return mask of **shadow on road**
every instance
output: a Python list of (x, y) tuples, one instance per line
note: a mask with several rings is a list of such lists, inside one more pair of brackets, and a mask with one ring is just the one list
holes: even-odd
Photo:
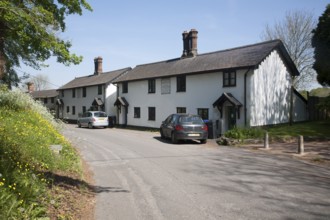
[[(158, 141), (166, 144), (177, 145), (177, 144), (172, 144), (171, 140), (169, 139), (163, 139), (159, 136), (154, 136), (156, 137), (152, 137), (157, 140), (158, 140)], [(200, 142), (196, 140), (179, 140), (178, 143), (179, 144), (200, 144)]]
[(88, 183), (85, 181), (71, 177), (61, 175), (50, 172), (47, 172), (43, 174), (49, 179), (53, 180), (51, 184), (49, 184), (49, 188), (52, 188), (58, 186), (68, 190), (75, 190), (80, 191), (85, 189), (86, 191), (85, 193), (93, 194), (102, 193), (127, 193), (131, 192), (129, 190), (125, 190), (119, 187), (98, 186), (93, 185)]

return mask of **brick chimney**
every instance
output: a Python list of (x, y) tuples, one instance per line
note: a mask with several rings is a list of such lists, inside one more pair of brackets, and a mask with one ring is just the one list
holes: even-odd
[(35, 91), (35, 87), (33, 82), (28, 82), (27, 85), (28, 89), (27, 87), (28, 91), (28, 93), (31, 93)]
[(182, 33), (183, 45), (183, 53), (181, 57), (181, 58), (185, 58), (194, 57), (197, 55), (197, 37), (198, 31), (195, 29), (191, 29), (189, 32), (185, 31)]
[(102, 57), (99, 56), (99, 57), (94, 58), (95, 69), (94, 74), (95, 75), (99, 75), (103, 72), (102, 65), (102, 59), (103, 61)]
[(189, 49), (189, 41), (188, 37), (189, 33), (186, 31), (185, 30), (182, 34), (183, 44), (183, 52), (181, 57), (183, 58), (187, 57)]
[(198, 31), (195, 29), (191, 29), (189, 33), (189, 37), (188, 35), (189, 41), (189, 49), (188, 56), (191, 57), (195, 57), (197, 54), (197, 37)]

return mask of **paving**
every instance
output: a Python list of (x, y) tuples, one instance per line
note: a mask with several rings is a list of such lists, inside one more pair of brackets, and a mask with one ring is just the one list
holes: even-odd
[(200, 144), (196, 142), (187, 142), (173, 145), (170, 140), (164, 140), (160, 139), (159, 133), (137, 131), (121, 129), (80, 129), (75, 126), (68, 125), (64, 133), (77, 147), (94, 174), (96, 198), (95, 219), (166, 219), (177, 220), (222, 219), (307, 219), (329, 219), (330, 213), (330, 172), (328, 168), (303, 163), (295, 157), (282, 154), (276, 155), (271, 153), (276, 148), (270, 145), (271, 150), (260, 150), (257, 145), (244, 148), (222, 146), (218, 146), (214, 140), (209, 140), (208, 144)]

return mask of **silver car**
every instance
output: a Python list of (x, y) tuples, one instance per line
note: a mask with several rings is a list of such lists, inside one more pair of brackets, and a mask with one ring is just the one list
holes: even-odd
[(172, 143), (176, 144), (180, 140), (200, 140), (201, 143), (206, 143), (208, 136), (208, 127), (203, 121), (201, 117), (197, 115), (185, 114), (173, 114), (168, 116), (166, 120), (162, 122), (160, 129), (161, 138), (171, 138)]
[(108, 117), (106, 113), (101, 111), (88, 111), (84, 113), (83, 113), (81, 117), (79, 117), (77, 121), (78, 127), (86, 127), (90, 128), (99, 127), (108, 127), (109, 123), (108, 121)]

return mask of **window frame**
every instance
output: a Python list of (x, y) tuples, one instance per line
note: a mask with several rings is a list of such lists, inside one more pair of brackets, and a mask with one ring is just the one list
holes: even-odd
[(86, 97), (87, 95), (87, 88), (86, 87), (82, 87), (82, 94), (83, 92), (82, 97)]
[(162, 78), (161, 81), (161, 92), (162, 96), (164, 94), (171, 94), (171, 78), (169, 77), (165, 77), (167, 78)]
[(98, 95), (102, 95), (103, 93), (103, 86), (102, 85), (98, 85)]
[(128, 82), (123, 82), (122, 85), (122, 93), (128, 93)]
[(186, 113), (186, 107), (177, 107), (176, 110), (177, 108), (177, 113)]
[(156, 93), (156, 79), (148, 79), (148, 94), (151, 94)]
[(76, 89), (74, 87), (72, 90), (72, 98), (75, 98), (76, 96)]
[(134, 118), (141, 118), (141, 108), (139, 107), (134, 107)]
[(180, 75), (182, 76), (177, 76), (176, 78), (177, 80), (176, 79), (177, 83), (177, 92), (186, 92), (186, 75)]
[(156, 121), (156, 107), (148, 107), (148, 121)]
[[(198, 115), (204, 120), (209, 120), (209, 109), (207, 108), (198, 108), (197, 111), (197, 115)], [(206, 116), (208, 117), (203, 117)], [(205, 111), (207, 112), (204, 112)]]
[(232, 70), (233, 71), (227, 71), (223, 72), (223, 87), (234, 87), (236, 86), (237, 76), (236, 71)]
[(75, 110), (75, 106), (72, 106), (72, 115), (75, 115), (76, 111)]

